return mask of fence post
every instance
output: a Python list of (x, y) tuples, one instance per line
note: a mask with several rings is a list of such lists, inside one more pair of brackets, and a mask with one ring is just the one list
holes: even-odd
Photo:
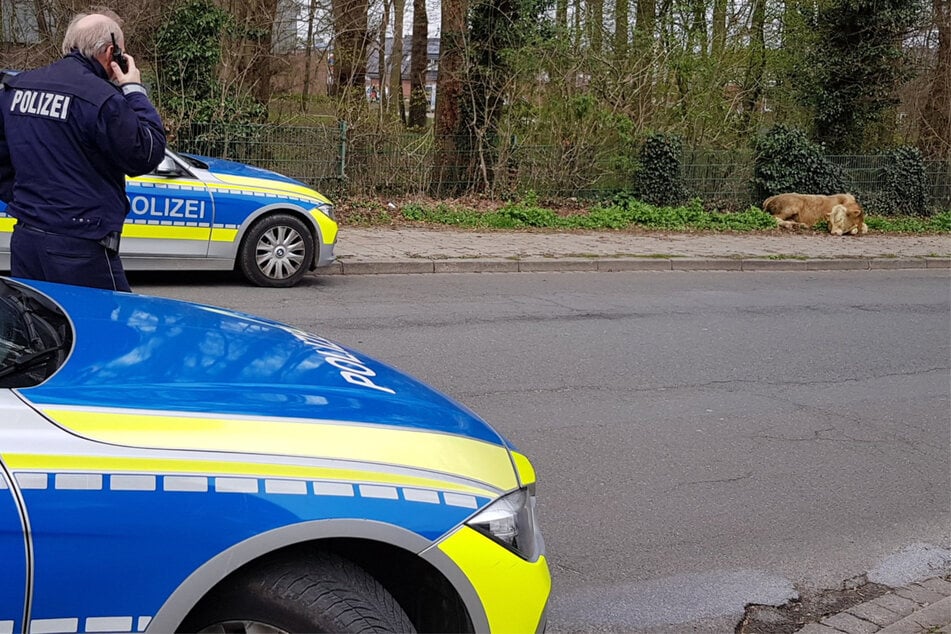
[(345, 173), (346, 164), (347, 160), (346, 156), (347, 150), (347, 123), (345, 120), (341, 120), (339, 126), (340, 135), (339, 140), (339, 155), (340, 159), (338, 168), (338, 178), (342, 181), (346, 178)]

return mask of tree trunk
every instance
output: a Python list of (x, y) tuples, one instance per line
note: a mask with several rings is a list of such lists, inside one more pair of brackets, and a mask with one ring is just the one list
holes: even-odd
[(314, 43), (314, 23), (318, 0), (310, 0), (307, 21), (307, 30), (305, 54), (305, 66), (303, 82), (303, 88), (301, 96), (301, 112), (306, 114), (310, 91)]
[(937, 59), (933, 74), (930, 91), (923, 109), (924, 128), (922, 145), (929, 155), (938, 159), (951, 160), (951, 2), (947, 0), (933, 0), (933, 12), (938, 34), (938, 44)]
[(690, 32), (691, 47), (689, 51), (703, 57), (709, 54), (708, 45), (708, 26), (706, 20), (706, 4), (705, 0), (692, 0), (692, 5), (693, 17)]
[(365, 100), (366, 68), (367, 64), (366, 53), (369, 36), (368, 25), (368, 0), (333, 0), (334, 26), (334, 85), (333, 94), (357, 101)]
[(232, 14), (239, 29), (239, 33), (233, 42), (232, 54), (229, 61), (225, 63), (224, 81), (236, 82), (244, 86), (256, 101), (265, 105), (270, 101), (273, 70), (272, 43), (273, 27), (277, 16), (278, 0), (257, 0), (251, 1), (229, 0), (227, 9)]
[(383, 11), (378, 34), (378, 52), (377, 73), (378, 81), (376, 93), (379, 105), (379, 118), (381, 122), (387, 107), (388, 98), (386, 89), (385, 89), (389, 75), (388, 70), (388, 66), (391, 62), (391, 52), (388, 56), (386, 49), (387, 32), (389, 25), (390, 14), (392, 7), (392, 0), (383, 0)]
[(436, 197), (453, 196), (464, 182), (467, 163), (460, 150), (460, 144), (463, 140), (459, 132), (464, 127), (463, 114), (463, 99), (466, 41), (466, 18), (468, 6), (467, 0), (444, 0), (442, 7), (440, 55), (434, 130), (435, 145), (433, 178), (430, 192)]
[(629, 15), (629, 0), (616, 0), (615, 7), (615, 18), (614, 49), (615, 59), (620, 63), (627, 59), (628, 45)]
[(391, 65), (389, 81), (389, 99), (387, 103), (388, 109), (392, 110), (395, 103), (399, 119), (405, 126), (406, 122), (406, 110), (402, 85), (403, 47), (403, 37), (405, 6), (405, 0), (394, 0), (394, 6), (393, 45), (391, 55)]
[(603, 0), (587, 0), (587, 24), (590, 47), (595, 56), (600, 56), (603, 50), (604, 15), (603, 4)]
[(725, 50), (727, 26), (727, 0), (714, 0), (712, 19), (712, 54), (715, 59), (720, 59)]
[(747, 131), (755, 119), (755, 114), (759, 107), (759, 103), (763, 92), (763, 83), (766, 65), (765, 34), (765, 0), (752, 0), (752, 5), (749, 56), (744, 85), (744, 91), (745, 97), (743, 114)]
[(633, 42), (638, 54), (643, 54), (652, 48), (656, 23), (656, 4), (655, 0), (637, 0), (635, 18), (634, 38)]
[(649, 121), (653, 108), (653, 77), (656, 19), (656, 7), (655, 0), (637, 0), (633, 41), (633, 52), (636, 59), (634, 87), (635, 121), (641, 124), (645, 124)]
[[(412, 128), (424, 128), (427, 122), (428, 100), (425, 88), (426, 71), (428, 63), (428, 18), (425, 0), (414, 0), (413, 32), (411, 45), (410, 86), (411, 90), (408, 122), (408, 126)], [(445, 12), (452, 9), (451, 3), (446, 3), (442, 10), (444, 15), (443, 22), (445, 22)], [(440, 81), (445, 70), (440, 64)]]
[(572, 27), (574, 50), (580, 50), (583, 46), (583, 39), (582, 37), (584, 21), (582, 17), (584, 10), (583, 0), (573, 0), (573, 8), (574, 6)]
[(556, 0), (555, 23), (557, 29), (564, 33), (568, 33), (568, 0)]
[(53, 37), (48, 22), (46, 18), (45, 3), (43, 0), (34, 0), (34, 5), (37, 28), (41, 39), (52, 43)]

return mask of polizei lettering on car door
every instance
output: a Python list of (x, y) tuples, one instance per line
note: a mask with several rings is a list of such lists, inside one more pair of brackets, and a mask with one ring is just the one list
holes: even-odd
[(395, 394), (394, 390), (374, 383), (372, 379), (376, 374), (373, 370), (367, 367), (361, 360), (338, 345), (323, 338), (311, 335), (305, 335), (301, 338), (315, 348), (316, 352), (322, 356), (329, 364), (336, 368), (347, 382), (391, 394)]
[(130, 200), (131, 213), (140, 217), (165, 218), (175, 218), (189, 220), (201, 220), (205, 218), (206, 201), (202, 200), (175, 198), (161, 198), (146, 196), (132, 196)]

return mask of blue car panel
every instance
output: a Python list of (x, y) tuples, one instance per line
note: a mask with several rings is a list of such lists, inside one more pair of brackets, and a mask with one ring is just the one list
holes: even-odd
[[(123, 408), (134, 402), (137, 409), (271, 416), (278, 410), (282, 419), (354, 420), (369, 423), (451, 433), (501, 445), (500, 435), (470, 411), (416, 380), (380, 362), (325, 339), (270, 320), (211, 307), (156, 298), (63, 286), (56, 297), (77, 325), (73, 352), (65, 365), (43, 385), (22, 390), (25, 397), (41, 406), (55, 405)], [(50, 289), (53, 285), (36, 282), (36, 289)]]
[[(407, 623), (420, 630), (521, 632), (543, 629), (550, 578), (534, 510), (535, 471), (524, 456), (475, 414), (422, 383), (362, 353), (274, 321), (210, 306), (78, 287), (0, 278), (0, 453), (0, 558), (5, 565), (0, 602), (0, 631), (69, 632), (168, 632), (184, 628), (232, 628), (231, 620), (287, 631), (299, 631), (259, 588), (257, 575), (272, 561), (293, 561), (293, 574), (323, 574), (313, 554), (348, 562), (364, 580), (344, 591), (360, 595), (362, 588), (377, 585), (362, 609), (375, 610), (372, 598), (391, 593)], [(325, 614), (309, 601), (294, 605), (313, 631)], [(254, 613), (227, 608), (235, 592), (245, 592), (238, 604), (256, 606)]]

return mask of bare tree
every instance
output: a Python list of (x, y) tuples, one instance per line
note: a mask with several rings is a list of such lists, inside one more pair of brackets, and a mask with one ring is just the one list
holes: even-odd
[(712, 25), (712, 53), (714, 58), (719, 58), (724, 52), (726, 44), (727, 30), (727, 0), (713, 0)]
[(468, 0), (445, 0), (442, 6), (439, 69), (434, 129), (435, 142), (434, 153), (433, 194), (437, 196), (453, 193), (465, 179), (466, 162), (460, 154), (462, 138), (458, 133), (463, 123), (463, 109), (464, 72), (466, 44), (466, 17), (468, 9)]
[(933, 0), (933, 17), (938, 35), (937, 58), (933, 72), (930, 90), (923, 109), (923, 144), (929, 155), (951, 161), (951, 2), (947, 0)]
[(614, 50), (615, 58), (619, 63), (627, 58), (628, 48), (629, 12), (629, 0), (616, 0), (615, 5), (615, 13)]
[[(7, 37), (0, 48), (0, 68), (30, 69), (49, 63), (60, 57), (60, 47), (65, 30), (71, 18), (78, 12), (94, 9), (98, 3), (94, 0), (19, 0), (15, 2), (0, 0), (0, 32)], [(120, 16), (126, 20), (123, 29), (127, 42), (127, 46), (142, 67), (148, 67), (156, 28), (161, 19), (160, 0), (127, 0), (119, 9)]]
[(655, 0), (637, 0), (636, 7), (636, 13), (634, 35), (634, 39), (633, 43), (638, 52), (649, 50), (652, 48), (656, 26), (656, 4)]
[(393, 43), (391, 55), (391, 64), (389, 78), (389, 97), (386, 103), (388, 109), (392, 110), (395, 103), (400, 122), (406, 125), (406, 108), (404, 99), (402, 82), (403, 46), (403, 36), (405, 5), (405, 0), (394, 0), (393, 12), (394, 16), (393, 27)]
[[(421, 128), (426, 127), (426, 115), (428, 108), (428, 101), (425, 89), (425, 81), (428, 62), (428, 17), (425, 0), (414, 0), (413, 4), (414, 8), (410, 69), (410, 103), (408, 121), (408, 127)], [(453, 13), (453, 3), (460, 0), (452, 0), (443, 4), (442, 12), (444, 24), (447, 11)], [(444, 30), (442, 35), (444, 43), (447, 34)], [(440, 78), (444, 71), (441, 63), (440, 68)]]
[(576, 49), (580, 50), (582, 48), (583, 40), (582, 35), (585, 22), (582, 17), (584, 10), (584, 0), (572, 0), (573, 12), (573, 18), (571, 28), (572, 35), (571, 36)]
[(301, 99), (301, 113), (306, 112), (307, 108), (307, 103), (309, 99), (314, 47), (314, 31), (318, 0), (310, 0), (307, 15), (307, 31), (305, 49), (305, 66)]
[(53, 35), (46, 16), (46, 5), (47, 3), (42, 0), (34, 0), (34, 4), (36, 21), (38, 31), (41, 38), (49, 41), (53, 40)]
[(555, 23), (556, 26), (561, 32), (566, 33), (568, 32), (568, 0), (556, 0)]
[(369, 9), (367, 0), (333, 0), (334, 26), (334, 71), (335, 75), (334, 92), (348, 96), (354, 100), (364, 100), (365, 90), (367, 57), (366, 53), (369, 38), (368, 21), (368, 13)]
[(753, 114), (757, 108), (763, 93), (766, 65), (765, 28), (766, 14), (766, 0), (752, 0), (752, 8), (750, 28), (749, 59), (744, 84), (745, 103), (743, 110), (746, 125), (744, 127), (748, 128), (753, 119)]
[(387, 32), (389, 27), (390, 17), (390, 13), (392, 6), (392, 0), (382, 0), (382, 13), (378, 30), (378, 38), (377, 73), (378, 83), (376, 95), (379, 102), (378, 114), (378, 118), (381, 123), (387, 108), (387, 92), (385, 88), (389, 75), (387, 71), (388, 65), (392, 63), (392, 52), (388, 55), (386, 50)]
[(233, 17), (238, 30), (226, 50), (229, 54), (224, 63), (223, 73), (225, 81), (236, 81), (246, 89), (258, 103), (267, 105), (271, 97), (271, 79), (273, 72), (272, 39), (274, 23), (277, 15), (278, 0), (228, 0), (226, 8)]
[(706, 19), (707, 17), (705, 0), (691, 0), (690, 5), (692, 12), (692, 17), (690, 29), (690, 36), (688, 42), (688, 50), (697, 56), (702, 57), (708, 54), (708, 27)]
[(655, 69), (654, 60), (656, 20), (656, 5), (655, 0), (637, 0), (635, 23), (632, 45), (636, 61), (635, 67), (634, 100), (637, 121), (648, 121), (653, 107), (653, 82), (652, 75)]
[(595, 56), (600, 56), (603, 50), (604, 16), (604, 5), (603, 0), (587, 0), (586, 4), (587, 10), (587, 21), (589, 46)]

